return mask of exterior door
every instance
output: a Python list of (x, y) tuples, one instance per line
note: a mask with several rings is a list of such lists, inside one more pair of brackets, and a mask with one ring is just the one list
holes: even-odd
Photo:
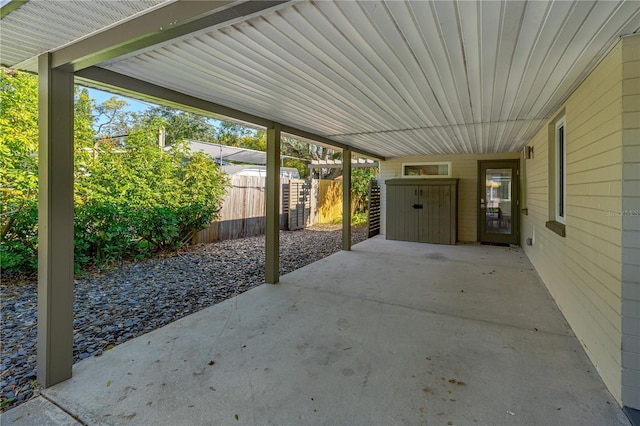
[(478, 227), (479, 241), (483, 243), (506, 244), (519, 244), (519, 202), (518, 198), (519, 166), (519, 160), (494, 160), (490, 161), (479, 161), (478, 168), (479, 173), (478, 180)]

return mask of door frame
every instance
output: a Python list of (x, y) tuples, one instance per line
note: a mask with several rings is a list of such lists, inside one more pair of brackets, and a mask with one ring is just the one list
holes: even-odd
[[(477, 197), (477, 239), (479, 243), (498, 244), (511, 244), (520, 245), (520, 159), (508, 159), (506, 160), (478, 160), (477, 176), (478, 180)], [(510, 168), (513, 170), (512, 175), (512, 183), (511, 221), (512, 233), (508, 234), (489, 233), (483, 232), (486, 215), (486, 207), (483, 209), (481, 200), (485, 198), (486, 190), (486, 186), (485, 181), (487, 168)]]

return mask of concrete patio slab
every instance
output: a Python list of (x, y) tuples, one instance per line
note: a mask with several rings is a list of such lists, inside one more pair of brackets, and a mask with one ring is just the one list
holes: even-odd
[(39, 396), (31, 400), (4, 413), (0, 417), (0, 425), (24, 425), (55, 426), (78, 426), (82, 425), (78, 421), (54, 404), (42, 397)]
[[(298, 424), (359, 425), (382, 424), (629, 425), (626, 417), (605, 387), (521, 249), (484, 246), (443, 246), (388, 241), (378, 236), (355, 246), (353, 252), (341, 252), (282, 277), (280, 285), (265, 285), (190, 316), (75, 365), (72, 379), (43, 391), (48, 398), (86, 424), (126, 424), (191, 425)], [(3, 422), (14, 409), (3, 415)]]

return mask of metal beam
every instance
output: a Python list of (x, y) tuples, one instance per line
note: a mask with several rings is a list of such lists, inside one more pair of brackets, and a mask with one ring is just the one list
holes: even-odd
[(66, 70), (77, 71), (175, 38), (231, 21), (237, 20), (287, 2), (282, 0), (251, 1), (239, 3), (234, 0), (209, 0), (205, 1), (179, 0), (134, 18), (53, 52), (53, 68), (62, 67)]
[(0, 8), (0, 19), (3, 19), (8, 15), (28, 2), (28, 0), (12, 0), (10, 1)]
[(282, 132), (305, 139), (311, 140), (320, 144), (342, 149), (349, 149), (356, 153), (361, 154), (367, 157), (383, 161), (387, 160), (384, 156), (365, 150), (354, 147), (347, 144), (335, 141), (326, 137), (321, 136), (302, 130), (288, 126), (282, 125)]
[(279, 247), (280, 199), (280, 151), (281, 129), (279, 124), (274, 124), (267, 129), (267, 165), (266, 188), (266, 212), (265, 251), (266, 255), (265, 264), (265, 282), (271, 284), (275, 284), (279, 282)]
[[(88, 85), (139, 98), (143, 95), (144, 100), (160, 104), (203, 114), (213, 115), (217, 118), (230, 118), (237, 121), (267, 128), (271, 126), (274, 121), (211, 102), (134, 78), (98, 67), (92, 67), (75, 73), (81, 83), (86, 79)], [(92, 80), (101, 84), (95, 85), (91, 84)]]
[(73, 336), (73, 274), (74, 252), (73, 156), (74, 134), (73, 122), (74, 88), (74, 74), (51, 68), (51, 54), (44, 54), (39, 57), (38, 71), (39, 77), (39, 195), (38, 218), (38, 277), (37, 374), (38, 382), (46, 388), (71, 377), (72, 371)]
[(343, 172), (342, 176), (343, 188), (343, 203), (342, 226), (342, 250), (351, 251), (351, 173), (352, 167), (351, 160), (351, 149), (343, 149)]
[[(330, 165), (316, 164), (311, 164), (307, 165), (307, 169), (311, 170), (316, 169), (342, 169), (342, 163)], [(367, 164), (362, 163), (356, 164), (352, 163), (352, 168), (375, 168), (379, 167), (379, 162)]]
[[(98, 88), (111, 91), (156, 103), (206, 115), (212, 115), (222, 120), (226, 119), (264, 128), (272, 126), (274, 120), (269, 119), (228, 107), (150, 83), (102, 68), (92, 67), (74, 73), (79, 82)], [(335, 141), (319, 135), (289, 126), (282, 125), (280, 131), (316, 143), (342, 149), (348, 148), (366, 157), (385, 160), (384, 156), (355, 148), (340, 142)]]

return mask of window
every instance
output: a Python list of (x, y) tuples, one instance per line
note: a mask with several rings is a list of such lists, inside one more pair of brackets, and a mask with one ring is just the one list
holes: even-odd
[(555, 221), (565, 224), (566, 206), (566, 123), (564, 117), (556, 123), (555, 140), (555, 191), (556, 195), (555, 206)]
[(422, 162), (420, 163), (402, 163), (402, 178), (442, 178), (451, 177), (451, 162)]
[(566, 230), (565, 225), (567, 205), (566, 202), (566, 154), (567, 156), (566, 122), (565, 113), (563, 109), (548, 126), (548, 143), (549, 189), (548, 194), (549, 218), (545, 225), (549, 229), (562, 237), (566, 237)]

